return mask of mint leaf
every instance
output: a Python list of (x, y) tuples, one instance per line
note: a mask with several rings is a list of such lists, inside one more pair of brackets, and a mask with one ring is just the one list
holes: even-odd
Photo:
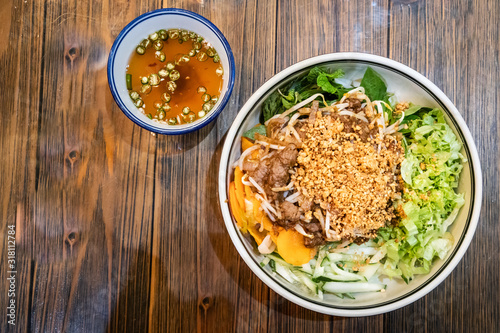
[(319, 76), (318, 75), (317, 82), (318, 86), (320, 87), (326, 92), (333, 94), (335, 94), (337, 90), (330, 82), (327, 76), (323, 74)]
[(317, 77), (317, 85), (326, 92), (327, 92), (331, 94), (336, 94), (338, 90), (338, 88), (342, 86), (337, 83), (334, 82), (335, 79), (338, 78), (342, 77), (344, 74), (342, 70), (338, 70), (333, 73), (328, 73), (324, 72), (320, 73)]
[(262, 135), (266, 136), (266, 128), (265, 126), (260, 124), (261, 125), (256, 126), (249, 130), (244, 133), (243, 136), (248, 138), (252, 140), (255, 140), (255, 134), (258, 133)]
[(289, 109), (295, 105), (296, 104), (295, 101), (290, 101), (285, 98), (282, 98), (282, 103), (285, 109)]
[(365, 88), (365, 92), (368, 97), (373, 101), (378, 100), (384, 100), (387, 94), (387, 87), (384, 81), (380, 75), (374, 70), (370, 67), (368, 67), (365, 72), (360, 85)]
[(321, 67), (313, 67), (309, 72), (306, 77), (306, 80), (310, 83), (314, 83), (316, 82), (319, 75), (327, 72)]

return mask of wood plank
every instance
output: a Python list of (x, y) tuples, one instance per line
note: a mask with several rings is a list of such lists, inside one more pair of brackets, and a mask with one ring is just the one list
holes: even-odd
[[(0, 171), (0, 188), (2, 192), (0, 200), (0, 239), (2, 246), (0, 246), (0, 309), (7, 309), (10, 300), (14, 300), (16, 308), (15, 326), (8, 324), (5, 311), (1, 320), (0, 331), (28, 331), (30, 326), (30, 295), (32, 283), (33, 227), (32, 221), (33, 209), (33, 193), (35, 189), (36, 152), (38, 118), (38, 110), (40, 101), (39, 88), (43, 37), (43, 4), (33, 3), (9, 2), (4, 5), (0, 15), (2, 23), (0, 38), (0, 66), (1, 70), (0, 83), (2, 90), (0, 97), (1, 112), (0, 149), (1, 156)], [(8, 226), (15, 226), (16, 252), (15, 254), (16, 266), (13, 270), (8, 265), (7, 236)], [(10, 285), (7, 277), (13, 275), (7, 271), (15, 271), (15, 297), (7, 297)], [(29, 41), (32, 47), (23, 47), (25, 39)]]

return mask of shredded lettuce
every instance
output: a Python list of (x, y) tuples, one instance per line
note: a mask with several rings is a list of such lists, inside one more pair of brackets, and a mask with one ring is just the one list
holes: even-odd
[(389, 276), (397, 276), (400, 272), (403, 279), (407, 282), (413, 278), (415, 274), (424, 274), (428, 272), (432, 263), (435, 258), (444, 259), (453, 245), (453, 237), (447, 230), (448, 226), (453, 222), (464, 203), (464, 196), (455, 192), (462, 167), (462, 163), (467, 161), (460, 152), (462, 145), (446, 122), (441, 111), (436, 109), (422, 114), (417, 118), (408, 123), (409, 132), (405, 134), (407, 145), (407, 150), (401, 166), (401, 174), (405, 184), (404, 198), (397, 203), (404, 216), (398, 226), (386, 228), (379, 230), (378, 243), (388, 251), (387, 259), (383, 268), (382, 272)]

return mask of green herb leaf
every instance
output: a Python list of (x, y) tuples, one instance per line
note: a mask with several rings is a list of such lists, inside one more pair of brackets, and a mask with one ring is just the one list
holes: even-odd
[(319, 75), (317, 79), (317, 84), (325, 91), (329, 93), (334, 94), (338, 91), (337, 90), (330, 82), (327, 76), (325, 75)]
[(325, 91), (331, 94), (336, 94), (338, 90), (338, 88), (342, 86), (334, 82), (335, 79), (338, 78), (342, 77), (344, 74), (342, 70), (338, 70), (330, 74), (325, 72), (321, 73), (317, 76), (317, 85)]
[(317, 93), (322, 93), (328, 101), (335, 101), (351, 88), (344, 88), (341, 84), (335, 82), (335, 79), (344, 76), (342, 69), (331, 73), (327, 69), (322, 67), (313, 67), (308, 73), (294, 79), (288, 83), (282, 86), (265, 100), (262, 106), (261, 122), (265, 122), (277, 114), (283, 113), (285, 110), (289, 109), (298, 103)]
[(381, 76), (370, 67), (368, 67), (363, 77), (360, 85), (365, 88), (365, 92), (368, 97), (373, 101), (378, 100), (385, 100), (387, 93), (387, 87), (384, 81)]
[(295, 105), (294, 101), (289, 101), (285, 98), (282, 98), (282, 103), (285, 109), (289, 109)]
[(314, 83), (316, 82), (319, 75), (327, 72), (321, 67), (313, 67), (309, 72), (306, 77), (306, 81), (310, 83)]
[(292, 107), (299, 102), (297, 100), (298, 96), (298, 93), (295, 93), (295, 91), (293, 88), (289, 90), (288, 95), (284, 95), (282, 98), (282, 103), (284, 108), (287, 109), (291, 108)]
[(284, 110), (284, 108), (282, 104), (282, 98), (278, 91), (276, 91), (271, 94), (264, 102), (262, 108), (262, 113), (264, 122), (268, 120), (278, 113), (282, 113)]
[(313, 95), (317, 93), (322, 93), (323, 91), (324, 90), (318, 88), (316, 89), (305, 90), (300, 93), (298, 99), (297, 98), (297, 103), (308, 98)]
[(255, 127), (254, 127), (243, 134), (243, 136), (253, 140), (255, 140), (255, 134), (258, 133), (262, 135), (266, 136), (266, 127), (263, 125), (259, 125)]

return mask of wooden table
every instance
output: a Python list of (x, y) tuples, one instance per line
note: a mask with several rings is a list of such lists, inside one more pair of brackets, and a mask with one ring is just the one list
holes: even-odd
[[(62, 1), (3, 0), (0, 13), (0, 125), (0, 241), (0, 331), (37, 332), (194, 332), (255, 332), (359, 332), (363, 331), (498, 332), (500, 328), (499, 126), (500, 122), (499, 28), (500, 4), (497, 0), (479, 1), (384, 0), (318, 1), (156, 1), (98, 0)], [(241, 106), (262, 83), (287, 66), (309, 57), (337, 51), (359, 51), (385, 56), (411, 66), (437, 84), (457, 106), (475, 138), (483, 167), (484, 197), (481, 216), (475, 237), (460, 264), (440, 286), (416, 303), (390, 313), (366, 318), (340, 318), (315, 313), (289, 302), (266, 287), (239, 257), (225, 229), (218, 204), (216, 178), (224, 136)], [(214, 22), (226, 36), (235, 55), (236, 81), (231, 100), (215, 124), (192, 134), (181, 136), (156, 136), (130, 122), (114, 103), (107, 85), (106, 68), (109, 49), (121, 29), (137, 15), (162, 7), (180, 7), (197, 12)], [(16, 226), (16, 326), (8, 325), (6, 318), (9, 282), (7, 240), (8, 226)]]

